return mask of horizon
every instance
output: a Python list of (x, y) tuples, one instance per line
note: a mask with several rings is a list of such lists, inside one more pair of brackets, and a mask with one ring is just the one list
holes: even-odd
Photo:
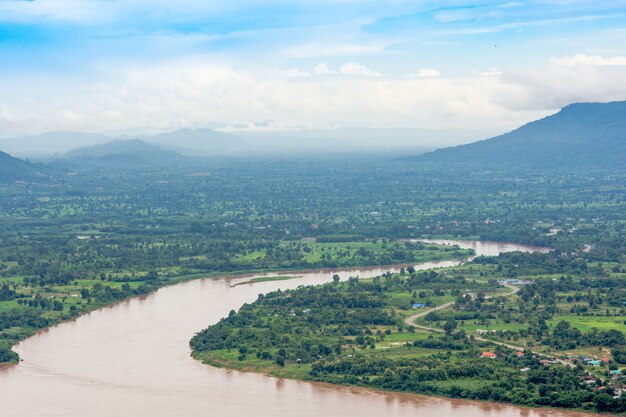
[(0, 57), (13, 65), (1, 68), (0, 139), (55, 131), (67, 131), (128, 134), (207, 128), (233, 133), (303, 131), (349, 127), (377, 129), (413, 128), (417, 129), (505, 132), (558, 111), (562, 106), (577, 102), (602, 102), (626, 100), (626, 0), (594, 5), (582, 1), (484, 2), (449, 1), (442, 3), (397, 1), (390, 6), (368, 1), (325, 1), (318, 4), (246, 1), (227, 4), (188, 2), (181, 5), (167, 2), (102, 3), (67, 0), (52, 2), (11, 0), (0, 4)]

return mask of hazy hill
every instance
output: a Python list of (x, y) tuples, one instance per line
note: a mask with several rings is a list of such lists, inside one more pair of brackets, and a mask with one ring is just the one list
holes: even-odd
[(474, 141), (494, 133), (494, 130), (429, 129), (413, 128), (379, 128), (342, 127), (333, 129), (307, 129), (286, 131), (264, 132), (242, 132), (237, 134), (246, 140), (255, 152), (271, 153), (280, 152), (329, 152), (342, 151), (379, 152), (383, 150), (391, 151), (406, 150), (413, 153), (430, 150), (443, 146), (447, 146)]
[(112, 138), (102, 134), (79, 132), (49, 132), (34, 136), (25, 136), (0, 140), (0, 150), (19, 156), (41, 156), (64, 153), (75, 148), (104, 143), (112, 140)]
[[(24, 136), (6, 139), (0, 139), (0, 151), (6, 152), (23, 157), (27, 156), (45, 160), (52, 156), (63, 154), (75, 149), (107, 143), (116, 140), (130, 140), (131, 138), (122, 136), (116, 137), (103, 134), (83, 132), (66, 132), (56, 131), (33, 136)], [(147, 135), (133, 136), (146, 142), (160, 145), (162, 147), (174, 150), (180, 153), (192, 155), (219, 155), (247, 151), (246, 143), (237, 136), (208, 129), (181, 129), (169, 132)]]
[(91, 167), (113, 169), (122, 169), (126, 170), (138, 168), (178, 166), (189, 162), (191, 158), (182, 155), (176, 152), (153, 145), (141, 140), (134, 139), (132, 140), (117, 140), (98, 145), (79, 148), (66, 153), (61, 160), (71, 164)]
[(50, 132), (35, 136), (25, 136), (8, 139), (0, 139), (0, 150), (21, 157), (27, 157), (46, 162), (74, 149), (106, 143), (115, 140), (139, 139), (185, 155), (195, 156), (265, 154), (301, 154), (333, 152), (378, 152), (382, 150), (405, 150), (412, 153), (423, 152), (437, 147), (453, 145), (479, 139), (493, 133), (493, 130), (469, 130), (447, 129), (440, 130), (409, 128), (376, 128), (343, 127), (334, 129), (308, 129), (279, 131), (239, 131), (235, 134), (221, 132), (210, 129), (183, 129), (162, 133), (125, 136), (114, 136), (102, 134), (78, 132)]
[(246, 149), (246, 143), (237, 136), (208, 129), (181, 129), (179, 130), (146, 136), (141, 136), (141, 139), (151, 143), (158, 144), (168, 148), (173, 149), (185, 154), (190, 153), (197, 155), (197, 151), (207, 155), (231, 153), (236, 152), (240, 152)]
[(38, 171), (36, 167), (31, 163), (11, 156), (4, 152), (0, 152), (0, 182), (11, 182), (17, 180), (24, 180), (33, 177)]
[(613, 102), (611, 103), (580, 103), (567, 106), (555, 114), (527, 124), (511, 132), (492, 138), (469, 144), (439, 150), (410, 158), (411, 160), (428, 163), (478, 165), (485, 167), (502, 167), (568, 170), (573, 172), (581, 167), (589, 168), (626, 167), (626, 102)]

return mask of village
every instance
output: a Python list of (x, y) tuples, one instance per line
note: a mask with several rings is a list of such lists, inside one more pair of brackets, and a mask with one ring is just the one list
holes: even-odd
[[(562, 358), (543, 358), (538, 361), (540, 365), (546, 367), (560, 364), (564, 364), (573, 367), (577, 367), (585, 370), (584, 375), (580, 377), (580, 384), (588, 386), (593, 391), (603, 391), (615, 398), (620, 398), (626, 391), (626, 377), (610, 357), (595, 358), (584, 355), (569, 355)], [(480, 355), (481, 358), (488, 359), (497, 359), (499, 354), (504, 355), (511, 354), (501, 349), (498, 353), (491, 351), (483, 351)], [(518, 359), (529, 355), (534, 359), (541, 357), (529, 351), (516, 351), (513, 353)], [(520, 374), (530, 371), (531, 367), (524, 367), (519, 369)]]

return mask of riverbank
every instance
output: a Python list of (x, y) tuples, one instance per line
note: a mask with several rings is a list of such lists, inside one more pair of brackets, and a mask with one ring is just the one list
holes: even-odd
[[(248, 373), (253, 373), (272, 378), (294, 380), (334, 390), (346, 390), (350, 392), (356, 392), (368, 395), (389, 395), (398, 396), (408, 401), (422, 400), (438, 400), (453, 401), (456, 407), (476, 405), (480, 407), (498, 407), (506, 408), (513, 407), (520, 410), (524, 416), (537, 411), (545, 411), (549, 413), (546, 417), (558, 415), (563, 415), (563, 408), (552, 407), (525, 406), (503, 402), (496, 402), (487, 400), (465, 399), (433, 394), (426, 395), (398, 390), (380, 388), (376, 389), (356, 384), (344, 383), (329, 383), (310, 378), (307, 373), (311, 368), (304, 365), (296, 369), (287, 367), (280, 369), (268, 369), (262, 366), (258, 367), (250, 367), (239, 365), (235, 362), (226, 363), (218, 359), (213, 359), (209, 356), (199, 355), (194, 351), (191, 356), (206, 365), (235, 372)], [(611, 416), (616, 416), (611, 413), (600, 413), (585, 409), (567, 409), (567, 417)]]
[[(613, 362), (608, 369), (598, 369), (599, 359), (564, 360), (550, 354), (544, 339), (540, 351), (529, 348), (528, 342), (499, 341), (506, 333), (486, 337), (473, 335), (481, 311), (488, 312), (493, 320), (495, 310), (512, 311), (535, 293), (528, 285), (536, 280), (546, 280), (545, 273), (536, 264), (542, 259), (551, 264), (552, 257), (515, 254), (495, 261), (473, 263), (435, 272), (387, 275), (377, 278), (266, 294), (236, 313), (197, 334), (191, 341), (194, 358), (210, 365), (278, 377), (467, 399), (489, 400), (528, 406), (622, 412), (621, 386), (614, 376), (608, 381), (609, 368), (621, 372)], [(623, 334), (596, 331), (593, 335), (592, 346), (611, 346), (603, 343), (623, 343)], [(506, 279), (509, 264), (524, 279)], [(548, 336), (556, 338), (566, 324), (558, 324)], [(504, 328), (515, 329), (521, 327), (509, 318)], [(567, 355), (584, 355), (589, 349), (578, 352), (569, 351)], [(493, 292), (499, 284), (509, 292)], [(554, 297), (547, 297), (547, 309), (554, 301)], [(622, 342), (602, 338), (619, 336)], [(417, 323), (427, 319), (429, 326)], [(534, 305), (544, 302), (536, 297)], [(464, 318), (459, 325), (455, 317)], [(423, 309), (413, 314), (410, 309)]]
[[(0, 363), (19, 364), (19, 357), (13, 353), (12, 348), (22, 341), (42, 331), (46, 331), (61, 323), (73, 320), (81, 316), (102, 308), (109, 307), (132, 298), (145, 296), (162, 288), (201, 278), (218, 278), (229, 277), (233, 279), (255, 277), (265, 281), (271, 274), (294, 275), (322, 272), (340, 273), (357, 269), (364, 271), (376, 269), (383, 267), (388, 269), (403, 268), (415, 265), (417, 263), (407, 263), (403, 264), (355, 266), (348, 265), (335, 268), (316, 269), (306, 268), (272, 268), (261, 270), (245, 270), (224, 272), (198, 273), (140, 281), (122, 282), (77, 280), (75, 285), (68, 285), (50, 288), (49, 292), (44, 293), (44, 299), (51, 299), (47, 312), (43, 307), (41, 313), (46, 312), (41, 320), (29, 320), (39, 326), (26, 326), (10, 328), (0, 333)], [(441, 250), (437, 249), (438, 245), (433, 245), (427, 252), (436, 259), (432, 262), (439, 263), (456, 262), (468, 258), (471, 254), (471, 249), (461, 249), (457, 251), (452, 251), (448, 248)], [(90, 289), (98, 285), (101, 290), (100, 296), (95, 296), (92, 290), (87, 296), (83, 298), (82, 289), (86, 287)], [(70, 307), (66, 310), (63, 305), (61, 312), (54, 310), (52, 301), (64, 299), (64, 304)], [(20, 308), (19, 304), (14, 301), (12, 306), (6, 307), (0, 306), (0, 311), (11, 311), (10, 308)], [(19, 315), (14, 321), (20, 320)], [(2, 361), (1, 357), (9, 360)], [(280, 276), (280, 280), (286, 279)], [(22, 297), (25, 301), (29, 299)]]
[[(0, 384), (3, 388), (3, 412), (16, 417), (36, 415), (77, 416), (95, 408), (103, 415), (132, 415), (137, 417), (182, 415), (204, 417), (217, 409), (225, 416), (236, 417), (253, 414), (263, 417), (275, 416), (276, 410), (282, 410), (282, 415), (318, 416), (357, 415), (363, 417), (421, 415), (444, 417), (455, 413), (470, 417), (486, 417), (495, 413), (502, 417), (572, 417), (572, 412), (536, 409), (521, 409), (501, 403), (459, 401), (432, 397), (422, 397), (397, 393), (380, 395), (372, 391), (335, 385), (304, 383), (289, 379), (269, 379), (254, 373), (229, 372), (204, 365), (190, 357), (185, 348), (191, 335), (208, 323), (216, 323), (232, 309), (254, 302), (260, 293), (267, 293), (278, 288), (285, 290), (331, 282), (333, 273), (305, 274), (301, 279), (230, 287), (239, 278), (198, 279), (161, 289), (144, 297), (131, 299), (57, 326), (50, 331), (41, 333), (21, 343), (16, 349), (25, 360), (20, 365), (0, 372)], [(371, 271), (353, 270), (339, 274), (343, 278), (360, 275), (363, 279), (384, 274), (390, 268), (382, 267)], [(248, 392), (247, 402), (238, 401), (241, 392)], [(39, 401), (28, 401), (34, 397)]]

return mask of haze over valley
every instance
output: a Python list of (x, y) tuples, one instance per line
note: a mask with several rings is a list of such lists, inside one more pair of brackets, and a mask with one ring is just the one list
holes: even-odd
[(626, 414), (626, 1), (392, 1), (257, 2), (5, 0), (0, 7), (0, 119), (0, 412), (1, 416), (260, 417), (406, 417), (584, 417)]

